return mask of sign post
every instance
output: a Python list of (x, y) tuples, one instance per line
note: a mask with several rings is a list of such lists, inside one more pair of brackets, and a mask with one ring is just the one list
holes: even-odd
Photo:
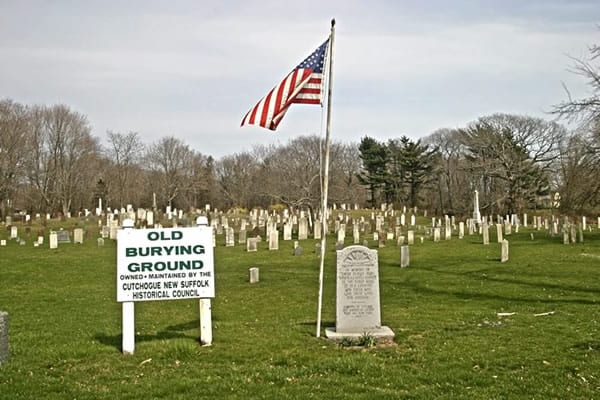
[[(208, 226), (198, 226), (190, 228), (142, 229), (123, 229), (118, 231), (117, 238), (117, 301), (123, 303), (123, 353), (133, 354), (135, 345), (134, 310), (134, 302), (142, 301), (174, 300), (195, 298), (208, 300), (208, 313), (203, 313), (201, 303), (201, 336), (203, 332), (203, 315), (208, 315), (208, 326), (210, 331), (210, 298), (214, 297), (214, 253), (212, 243), (212, 228)], [(202, 340), (203, 344), (210, 344), (212, 340), (212, 332), (208, 332)]]

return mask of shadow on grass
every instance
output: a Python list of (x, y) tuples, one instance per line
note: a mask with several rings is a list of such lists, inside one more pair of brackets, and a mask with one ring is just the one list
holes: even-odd
[[(187, 338), (198, 342), (198, 336), (186, 334), (182, 331), (199, 328), (200, 320), (196, 320), (185, 323), (169, 326), (164, 330), (155, 334), (148, 334), (136, 335), (135, 338), (136, 343), (174, 339)], [(113, 335), (97, 334), (93, 338), (104, 345), (114, 347), (120, 351), (122, 347), (122, 334)]]
[(549, 299), (541, 298), (529, 298), (486, 293), (476, 292), (470, 292), (451, 290), (435, 289), (421, 285), (417, 283), (405, 282), (404, 285), (411, 288), (416, 292), (420, 294), (439, 295), (451, 296), (463, 299), (479, 299), (531, 303), (558, 304), (558, 303), (569, 304), (597, 305), (600, 303), (596, 300), (576, 299), (563, 299), (553, 298)]
[(600, 351), (600, 341), (592, 341), (590, 342), (586, 342), (578, 343), (572, 346), (573, 350), (574, 349), (585, 351)]
[[(480, 275), (485, 271), (490, 272), (491, 268), (489, 268), (459, 272), (445, 270), (443, 271), (438, 269), (425, 267), (419, 267), (419, 269), (435, 273), (450, 275), (471, 277), (486, 281), (503, 283), (548, 289), (553, 289), (576, 292), (589, 293), (600, 293), (600, 288), (590, 288), (568, 285), (562, 285), (553, 283), (535, 282), (531, 282), (510, 278), (500, 278)], [(595, 302), (590, 302), (590, 304), (595, 304)]]

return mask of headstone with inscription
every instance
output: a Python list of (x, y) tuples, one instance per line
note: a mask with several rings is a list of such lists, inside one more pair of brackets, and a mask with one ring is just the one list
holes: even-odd
[(367, 334), (377, 337), (393, 338), (394, 334), (390, 328), (381, 325), (379, 287), (378, 254), (376, 250), (371, 250), (363, 246), (353, 245), (337, 251), (336, 294), (336, 324), (335, 328), (326, 329), (326, 337), (333, 339), (341, 339), (345, 337), (355, 337)]

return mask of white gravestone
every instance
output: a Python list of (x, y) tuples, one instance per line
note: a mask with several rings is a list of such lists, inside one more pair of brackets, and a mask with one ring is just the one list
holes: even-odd
[(257, 239), (255, 238), (248, 238), (247, 241), (247, 252), (256, 252), (257, 250)]
[(82, 244), (83, 242), (83, 229), (81, 228), (75, 228), (73, 232), (73, 243), (78, 244)]
[(400, 264), (401, 268), (408, 267), (410, 264), (409, 250), (409, 246), (408, 245), (405, 245), (401, 246), (401, 259)]
[(17, 226), (11, 226), (10, 233), (10, 239), (17, 239), (18, 237), (18, 230)]
[(371, 250), (363, 246), (352, 245), (337, 251), (336, 308), (336, 329), (326, 329), (327, 338), (338, 339), (345, 337), (354, 337), (368, 334), (378, 337), (392, 338), (394, 334), (389, 328), (381, 325), (379, 288), (378, 255), (377, 250)]
[(49, 248), (52, 249), (56, 249), (58, 246), (58, 239), (57, 234), (55, 231), (51, 231), (49, 235)]
[(504, 239), (502, 242), (501, 247), (501, 262), (507, 262), (509, 259), (509, 244), (508, 240)]
[(249, 281), (251, 284), (258, 283), (259, 281), (259, 268), (255, 267), (253, 267), (249, 269)]

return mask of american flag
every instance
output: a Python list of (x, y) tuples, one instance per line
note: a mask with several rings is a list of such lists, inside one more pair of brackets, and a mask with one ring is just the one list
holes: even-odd
[(321, 104), (324, 80), (323, 75), (325, 56), (329, 43), (328, 39), (320, 46), (308, 57), (295, 68), (276, 86), (262, 99), (253, 107), (250, 109), (241, 122), (241, 126), (246, 125), (257, 125), (271, 130), (275, 130), (291, 104), (297, 103), (308, 104)]

